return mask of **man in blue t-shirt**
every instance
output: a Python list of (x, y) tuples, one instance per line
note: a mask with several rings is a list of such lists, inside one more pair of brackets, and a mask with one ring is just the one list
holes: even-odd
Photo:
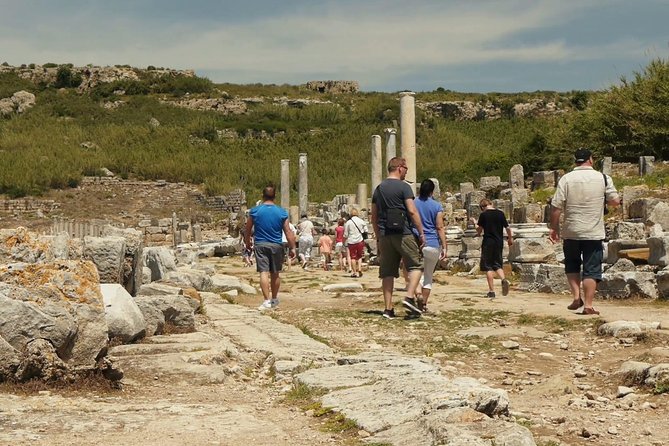
[[(264, 188), (262, 203), (251, 209), (245, 227), (245, 244), (248, 249), (254, 248), (256, 259), (257, 270), (260, 274), (260, 284), (264, 299), (263, 304), (257, 309), (264, 310), (276, 308), (279, 303), (278, 294), (280, 286), (280, 272), (282, 268), (284, 257), (282, 242), (282, 233), (286, 237), (289, 247), (289, 255), (291, 259), (295, 257), (295, 236), (289, 225), (287, 210), (274, 204), (275, 196), (275, 186), (269, 185)], [(254, 228), (254, 239), (252, 244), (250, 235)]]

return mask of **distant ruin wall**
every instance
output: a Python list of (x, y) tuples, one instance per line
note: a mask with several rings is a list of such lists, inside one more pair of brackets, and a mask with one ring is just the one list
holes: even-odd
[(246, 206), (246, 198), (245, 193), (242, 189), (237, 189), (225, 195), (207, 197), (202, 195), (197, 196), (196, 199), (200, 204), (221, 212), (239, 212), (242, 208)]
[(310, 81), (305, 84), (305, 88), (321, 93), (357, 93), (360, 89), (358, 81), (348, 81), (342, 80), (338, 81), (332, 80), (327, 80), (325, 81)]

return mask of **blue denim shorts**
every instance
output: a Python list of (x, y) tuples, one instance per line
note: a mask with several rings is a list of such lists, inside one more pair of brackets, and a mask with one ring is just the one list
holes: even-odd
[(564, 240), (563, 249), (565, 257), (565, 273), (570, 274), (577, 273), (581, 273), (582, 266), (582, 279), (590, 278), (598, 282), (602, 280), (603, 245), (601, 240), (578, 240), (569, 239)]

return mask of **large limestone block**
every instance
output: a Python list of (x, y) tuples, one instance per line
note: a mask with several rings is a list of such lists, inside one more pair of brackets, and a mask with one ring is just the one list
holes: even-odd
[(158, 282), (152, 282), (152, 283), (143, 285), (140, 289), (139, 295), (153, 296), (158, 295), (183, 295), (184, 291), (182, 287), (167, 284)]
[(237, 290), (239, 293), (256, 295), (257, 291), (254, 287), (238, 278), (238, 277), (220, 274), (215, 274), (211, 276), (211, 287), (213, 290), (224, 291)]
[(482, 237), (462, 237), (461, 242), (460, 256), (463, 258), (480, 258), (481, 253), (481, 249)]
[(101, 284), (100, 286), (105, 306), (105, 317), (108, 327), (109, 339), (118, 339), (125, 343), (134, 341), (144, 336), (146, 329), (146, 324), (142, 313), (131, 295), (119, 284)]
[(103, 236), (107, 237), (111, 236), (116, 237), (122, 237), (125, 242), (125, 250), (123, 266), (123, 278), (121, 282), (130, 295), (136, 295), (142, 284), (143, 276), (144, 258), (143, 254), (144, 244), (144, 237), (142, 232), (132, 228), (119, 228), (107, 225), (103, 229)]
[(644, 248), (648, 247), (648, 244), (646, 240), (612, 240), (608, 242), (607, 251), (606, 263), (615, 264), (620, 258), (618, 254), (622, 250)]
[(0, 266), (1, 293), (4, 301), (0, 306), (0, 336), (17, 350), (21, 352), (26, 345), (36, 339), (47, 339), (55, 348), (60, 358), (72, 367), (93, 367), (98, 356), (106, 350), (108, 340), (103, 301), (100, 291), (98, 273), (94, 263), (87, 261), (61, 261), (50, 263), (28, 264), (16, 264)]
[(648, 264), (652, 265), (656, 265), (665, 266), (669, 265), (669, 236), (664, 236), (660, 237), (648, 237), (647, 242), (649, 249), (649, 253)]
[(164, 317), (165, 323), (169, 323), (175, 326), (191, 330), (195, 330), (195, 323), (193, 307), (191, 306), (189, 298), (184, 296), (137, 296), (135, 299), (146, 320), (153, 320), (152, 314), (146, 311), (146, 307), (152, 307), (160, 310)]
[(166, 276), (168, 272), (176, 270), (176, 259), (173, 251), (165, 247), (148, 247), (143, 250), (144, 259), (144, 263), (151, 271), (151, 281), (157, 281), (162, 280)]
[(630, 218), (641, 218), (645, 224), (649, 226), (655, 225), (659, 225), (664, 228), (669, 228), (669, 203), (663, 200), (655, 198), (640, 198), (630, 202), (628, 211)]
[(520, 206), (525, 204), (529, 202), (529, 193), (527, 189), (512, 189), (511, 194), (511, 200), (514, 207)]
[(669, 299), (669, 270), (663, 269), (656, 274), (657, 287), (658, 291), (658, 297), (662, 299)]
[(612, 336), (617, 338), (630, 337), (639, 337), (643, 333), (659, 329), (660, 323), (658, 322), (645, 322), (620, 320), (618, 321), (609, 322), (602, 325), (598, 328), (598, 334)]
[(537, 273), (537, 291), (549, 293), (562, 293), (570, 291), (563, 265), (559, 265), (541, 264), (538, 272)]
[(500, 176), (491, 176), (487, 177), (481, 177), (479, 183), (479, 188), (483, 191), (489, 192), (494, 191), (500, 187), (501, 181)]
[(537, 287), (537, 275), (540, 268), (540, 264), (526, 263), (512, 263), (512, 271), (518, 275), (518, 289), (524, 291), (534, 291)]
[(199, 291), (209, 291), (212, 287), (212, 282), (210, 277), (206, 272), (186, 267), (181, 267), (174, 271), (169, 271), (164, 279), (180, 286), (192, 287)]
[(4, 229), (0, 230), (0, 263), (18, 262), (35, 263), (50, 260), (49, 251), (49, 243), (39, 240), (25, 228), (20, 227), (15, 229)]
[(619, 239), (630, 240), (641, 240), (646, 238), (645, 233), (645, 226), (643, 223), (639, 223), (627, 222), (624, 221), (615, 223), (611, 233), (610, 239), (615, 240)]
[(239, 239), (230, 237), (226, 237), (214, 246), (214, 251), (213, 255), (217, 257), (226, 256), (233, 256), (240, 253), (241, 249)]
[(517, 164), (512, 166), (510, 170), (509, 181), (511, 189), (521, 189), (525, 188), (524, 179), (524, 170), (522, 164)]
[(623, 218), (626, 219), (631, 218), (629, 212), (630, 204), (636, 200), (636, 199), (648, 196), (649, 192), (648, 186), (644, 185), (638, 186), (627, 186), (623, 187), (622, 193), (623, 203), (622, 201), (623, 213)]
[(609, 273), (608, 271), (603, 274), (602, 280), (598, 285), (598, 293), (603, 296), (610, 298), (622, 298), (637, 297), (651, 299), (656, 299), (658, 295), (658, 291), (656, 283), (655, 274), (651, 272), (623, 271)]
[(97, 266), (101, 282), (108, 283), (117, 283), (122, 284), (124, 275), (124, 263), (126, 246), (124, 237), (94, 237), (88, 236), (84, 238), (84, 258), (91, 261)]
[(509, 262), (526, 263), (550, 263), (556, 261), (554, 246), (548, 239), (542, 238), (517, 238), (509, 250)]

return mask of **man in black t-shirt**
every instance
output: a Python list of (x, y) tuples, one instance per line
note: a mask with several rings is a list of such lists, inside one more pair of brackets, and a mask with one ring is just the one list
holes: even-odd
[(502, 293), (505, 297), (509, 291), (509, 282), (506, 278), (502, 267), (503, 237), (503, 231), (505, 228), (507, 235), (507, 242), (510, 247), (513, 243), (512, 231), (503, 212), (494, 208), (491, 201), (487, 199), (483, 199), (480, 203), (480, 207), (482, 211), (477, 223), (477, 235), (483, 234), (480, 263), (480, 270), (485, 271), (489, 290), (487, 294), (488, 298), (495, 299), (495, 294), (493, 285), (494, 273), (496, 273), (502, 282)]

